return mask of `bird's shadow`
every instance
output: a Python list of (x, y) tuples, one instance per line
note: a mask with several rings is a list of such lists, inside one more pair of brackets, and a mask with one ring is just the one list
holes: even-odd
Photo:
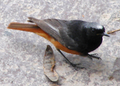
[[(93, 69), (94, 70), (99, 70), (97, 71), (101, 70), (100, 71), (104, 70), (105, 66), (105, 64), (103, 60), (99, 59), (97, 59), (93, 58), (92, 61), (89, 57), (88, 59), (88, 56), (82, 56), (78, 55), (68, 54), (64, 53), (67, 58), (68, 58), (70, 62), (74, 64), (78, 64), (77, 67), (79, 69), (83, 68), (91, 70)], [(64, 62), (65, 62), (69, 64), (70, 66), (69, 62), (68, 62), (64, 59), (63, 58)], [(72, 66), (71, 65), (71, 67), (72, 67)]]

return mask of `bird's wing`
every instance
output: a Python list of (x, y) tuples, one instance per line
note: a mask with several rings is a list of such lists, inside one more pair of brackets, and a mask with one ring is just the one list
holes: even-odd
[(62, 44), (63, 45), (70, 49), (73, 49), (79, 46), (78, 45), (74, 40), (74, 39), (71, 38), (68, 34), (69, 34), (68, 25), (69, 21), (56, 19), (51, 19), (39, 20), (31, 17), (30, 16), (28, 21), (31, 22), (35, 23), (37, 25), (44, 31), (54, 38), (56, 40)]

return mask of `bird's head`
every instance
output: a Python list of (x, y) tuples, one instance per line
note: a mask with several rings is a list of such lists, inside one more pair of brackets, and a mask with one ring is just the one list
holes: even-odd
[[(86, 31), (86, 35), (90, 37), (98, 36), (102, 36), (100, 37), (105, 36), (109, 37), (109, 35), (107, 34), (105, 34), (105, 30), (104, 26), (101, 25), (97, 23), (93, 22), (88, 22), (83, 25), (83, 29), (87, 30)], [(94, 39), (94, 38), (93, 37), (93, 39)]]

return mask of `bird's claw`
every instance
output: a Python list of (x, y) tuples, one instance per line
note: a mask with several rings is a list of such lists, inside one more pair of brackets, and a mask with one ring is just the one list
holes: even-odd
[(97, 56), (99, 54), (94, 53), (96, 54), (88, 54), (88, 59), (89, 57), (92, 61), (93, 59), (94, 58), (95, 58), (99, 60), (103, 60), (101, 58)]
[(87, 69), (84, 67), (80, 67), (77, 65), (82, 65), (80, 63), (76, 64), (70, 63), (72, 67), (76, 70), (81, 69)]

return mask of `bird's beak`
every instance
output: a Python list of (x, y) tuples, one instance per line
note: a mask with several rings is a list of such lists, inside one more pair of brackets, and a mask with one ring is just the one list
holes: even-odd
[(105, 36), (110, 37), (108, 34), (103, 33), (102, 35)]
[(101, 34), (96, 34), (98, 35), (110, 37), (108, 34), (103, 33)]

